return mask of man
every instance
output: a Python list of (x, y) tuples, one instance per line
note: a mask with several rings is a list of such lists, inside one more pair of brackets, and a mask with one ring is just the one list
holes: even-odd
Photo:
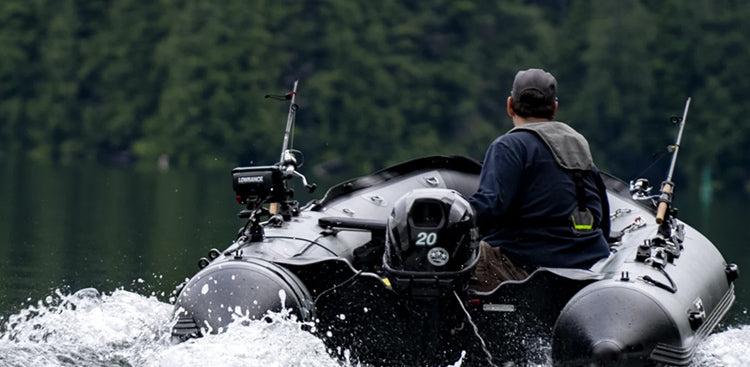
[(480, 246), (480, 258), (471, 289), (479, 291), (494, 290), (502, 281), (523, 279), (537, 267), (588, 268), (600, 259), (608, 256), (609, 210), (605, 187), (591, 156), (588, 143), (584, 137), (562, 122), (553, 121), (558, 105), (556, 96), (557, 82), (551, 74), (540, 69), (521, 70), (516, 74), (511, 95), (507, 100), (507, 112), (516, 127), (494, 140), (487, 150), (480, 175), (478, 191), (468, 199), (475, 210), (480, 231), (484, 237)]

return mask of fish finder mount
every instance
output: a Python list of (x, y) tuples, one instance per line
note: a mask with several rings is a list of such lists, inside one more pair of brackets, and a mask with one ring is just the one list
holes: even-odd
[[(298, 107), (295, 101), (297, 90), (298, 81), (295, 81), (293, 91), (281, 96), (275, 95), (265, 95), (269, 98), (277, 100), (290, 100), (290, 106), (279, 163), (268, 166), (235, 167), (232, 171), (232, 180), (237, 202), (247, 207), (238, 214), (241, 218), (249, 218), (247, 225), (240, 231), (240, 235), (249, 234), (250, 241), (261, 241), (263, 237), (263, 225), (260, 221), (262, 217), (270, 217), (268, 223), (280, 227), (284, 222), (299, 214), (299, 203), (293, 199), (294, 195), (294, 190), (288, 186), (288, 180), (294, 177), (301, 179), (304, 186), (311, 194), (316, 188), (315, 184), (309, 184), (305, 176), (296, 169), (302, 166), (304, 159), (301, 151), (290, 148), (290, 139)], [(269, 203), (269, 208), (264, 207), (265, 203)]]

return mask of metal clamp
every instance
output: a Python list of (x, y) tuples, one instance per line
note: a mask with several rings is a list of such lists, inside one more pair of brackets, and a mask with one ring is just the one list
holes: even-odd
[(610, 219), (612, 220), (624, 214), (626, 214), (631, 212), (631, 209), (627, 208), (619, 208), (614, 212), (610, 214)]
[(623, 233), (628, 233), (643, 227), (646, 225), (646, 221), (641, 217), (639, 216), (634, 219), (633, 223), (632, 223), (624, 228), (622, 230)]

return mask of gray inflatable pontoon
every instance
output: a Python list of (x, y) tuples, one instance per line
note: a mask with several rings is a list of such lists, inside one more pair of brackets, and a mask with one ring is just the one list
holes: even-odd
[[(223, 250), (212, 249), (199, 263), (201, 270), (176, 289), (174, 340), (179, 341), (223, 331), (236, 318), (262, 319), (270, 311), (290, 310), (300, 320), (315, 323), (310, 331), (322, 338), (334, 355), (344, 359), (343, 349), (355, 361), (375, 366), (446, 365), (463, 358), (463, 365), (501, 365), (509, 361), (571, 366), (587, 365), (638, 366), (660, 364), (689, 365), (699, 343), (719, 324), (734, 302), (733, 282), (739, 273), (702, 234), (676, 218), (676, 211), (669, 208), (661, 225), (656, 222), (658, 199), (649, 195), (643, 180), (632, 186), (609, 176), (604, 176), (609, 198), (613, 233), (618, 234), (611, 244), (611, 254), (588, 270), (540, 268), (523, 281), (506, 281), (487, 294), (466, 289), (477, 257), (477, 230), (466, 222), (467, 214), (463, 199), (477, 189), (480, 164), (465, 157), (432, 156), (414, 160), (333, 186), (322, 198), (301, 206), (293, 200), (286, 181), (299, 176), (308, 188), (312, 188), (297, 171), (295, 153), (284, 146), (281, 162), (272, 166), (235, 168), (232, 173), (237, 200), (247, 207), (239, 216), (249, 219), (230, 246)], [(398, 236), (411, 233), (411, 240), (401, 247)]]

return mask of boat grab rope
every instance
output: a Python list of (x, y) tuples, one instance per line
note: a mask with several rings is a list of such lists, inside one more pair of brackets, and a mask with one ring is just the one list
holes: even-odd
[(297, 256), (299, 255), (310, 247), (314, 245), (319, 247), (325, 250), (334, 256), (340, 256), (332, 250), (321, 244), (315, 240), (311, 240), (303, 238), (298, 237), (286, 236), (267, 236), (266, 239), (284, 239), (304, 241), (309, 243), (304, 249), (293, 256)]
[(309, 249), (313, 246), (318, 246), (326, 250), (331, 253), (335, 256), (339, 256), (337, 254), (333, 253), (333, 251), (327, 248), (318, 242), (317, 241), (325, 236), (326, 235), (322, 235), (317, 238), (313, 240), (309, 240), (303, 239), (301, 240), (308, 241), (308, 244), (303, 248), (293, 255), (292, 257), (297, 257), (302, 255)]
[(468, 323), (472, 326), (474, 333), (477, 337), (481, 345), (483, 352), (484, 352), (489, 366), (498, 367), (495, 363), (492, 362), (493, 358), (487, 347), (485, 342), (479, 333), (478, 327), (476, 325), (473, 321), (470, 315), (464, 306), (463, 302), (455, 290), (454, 289), (453, 293), (456, 298), (457, 302), (463, 311), (466, 316)]
[(672, 279), (668, 274), (661, 266), (657, 268), (666, 278), (670, 284), (668, 285), (652, 278), (648, 275), (643, 276), (638, 278), (649, 284), (653, 285), (668, 291), (672, 293), (676, 293), (677, 289), (676, 285)]

